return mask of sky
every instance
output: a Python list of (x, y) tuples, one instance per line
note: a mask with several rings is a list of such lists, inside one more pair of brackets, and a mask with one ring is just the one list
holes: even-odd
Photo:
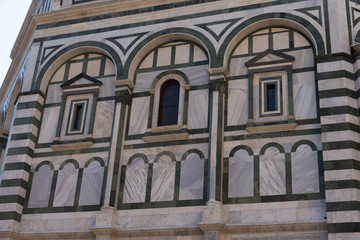
[(11, 51), (21, 27), (28, 10), (30, 6), (32, 0), (0, 0), (0, 29), (1, 33), (0, 42), (0, 85), (1, 85), (7, 73), (9, 67), (11, 63), (10, 55)]

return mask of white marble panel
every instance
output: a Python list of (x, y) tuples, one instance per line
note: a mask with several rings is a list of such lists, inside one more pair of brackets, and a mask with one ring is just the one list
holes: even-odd
[(163, 48), (163, 47), (158, 49), (157, 64), (157, 66), (165, 66), (170, 65), (171, 61), (171, 59), (172, 47), (167, 47)]
[(123, 199), (123, 203), (132, 203), (145, 202), (146, 190), (147, 179), (148, 173), (148, 164), (144, 162), (144, 160), (140, 158), (137, 158), (132, 161), (131, 165), (128, 165), (126, 171), (124, 191)]
[(149, 91), (154, 80), (161, 72), (162, 71), (154, 71), (156, 72), (151, 72), (141, 73), (137, 74), (136, 78), (136, 82), (134, 88), (134, 92), (140, 92)]
[(273, 34), (273, 49), (275, 50), (288, 49), (289, 47), (289, 32), (281, 32), (283, 33), (279, 33)]
[(82, 68), (83, 64), (82, 62), (75, 62), (77, 63), (72, 63), (70, 64), (70, 68), (68, 77), (69, 81), (71, 79), (82, 72)]
[(139, 67), (140, 69), (145, 68), (149, 68), (153, 66), (153, 62), (154, 54), (153, 52), (149, 54), (143, 61), (140, 67)]
[(53, 206), (73, 206), (74, 204), (74, 200), (75, 194), (78, 175), (78, 169), (75, 168), (74, 164), (71, 163), (67, 163), (62, 170), (59, 170), (57, 180), (55, 192), (54, 202)]
[(260, 156), (260, 196), (275, 195), (282, 195), (286, 194), (286, 188), (285, 165), (285, 156), (282, 152), (281, 154), (278, 149), (274, 147), (270, 147), (265, 151), (264, 155)]
[(249, 50), (248, 47), (248, 38), (247, 38), (243, 40), (236, 49), (233, 54), (234, 55), (238, 55), (247, 54)]
[(99, 76), (100, 72), (100, 70), (101, 60), (91, 60), (93, 61), (89, 61), (88, 64), (86, 73), (88, 76), (92, 76), (94, 77)]
[(171, 157), (166, 156), (162, 156), (159, 161), (154, 163), (153, 168), (152, 182), (151, 197), (151, 202), (160, 201), (171, 201), (174, 199), (174, 195), (175, 173), (176, 163), (169, 158)]
[(34, 173), (28, 206), (29, 208), (48, 207), (49, 198), (50, 194), (51, 187), (53, 175), (53, 171), (50, 169), (49, 165), (43, 165), (38, 171)]
[(229, 83), (228, 92), (229, 90), (228, 96), (228, 100), (227, 123), (229, 126), (238, 125), (243, 125), (247, 123), (248, 117), (248, 81), (246, 78), (245, 80), (241, 80), (231, 81)]
[(102, 101), (97, 103), (97, 105), (94, 124), (93, 135), (94, 138), (98, 138), (111, 137), (112, 124), (114, 111), (114, 102), (112, 101)]
[(294, 114), (296, 119), (305, 119), (316, 118), (317, 116), (316, 95), (314, 72), (306, 72), (302, 73), (293, 74), (293, 92)]
[(190, 58), (190, 45), (188, 44), (184, 45), (182, 45), (176, 46), (175, 59), (175, 64), (188, 63)]
[(318, 164), (318, 160), (317, 151), (313, 151), (308, 145), (300, 145), (295, 153), (291, 153), (292, 173), (292, 191), (294, 194), (319, 192), (319, 183)]
[(85, 168), (84, 169), (81, 186), (79, 202), (79, 205), (96, 205), (100, 204), (100, 202), (102, 187), (104, 171), (104, 167), (101, 167), (100, 163), (97, 161), (92, 161), (89, 166)]
[(249, 156), (248, 152), (244, 150), (238, 150), (233, 157), (229, 158), (229, 163), (228, 186), (228, 198), (243, 197), (248, 197), (254, 195), (254, 161), (253, 156)]
[(100, 88), (99, 94), (99, 98), (105, 97), (114, 96), (115, 90), (115, 84), (114, 86), (113, 81), (116, 79), (113, 77), (106, 77), (108, 78), (103, 78), (99, 79), (103, 84)]
[(268, 35), (262, 35), (258, 36), (254, 36), (253, 39), (253, 52), (255, 53), (259, 53), (264, 51), (268, 49), (269, 47)]
[(194, 62), (201, 61), (206, 61), (207, 59), (207, 57), (205, 53), (200, 48), (195, 45), (194, 48)]
[(53, 77), (52, 76), (51, 82), (56, 82), (63, 81), (64, 77), (65, 67), (66, 65), (65, 64), (63, 65), (58, 69)]
[(245, 63), (254, 57), (255, 56), (249, 56), (251, 57), (233, 58), (231, 59), (230, 68), (230, 70), (229, 71), (231, 76), (247, 75), (248, 71), (247, 66), (246, 68)]
[(192, 153), (186, 159), (186, 160), (181, 162), (180, 185), (179, 200), (203, 199), (203, 193), (204, 171), (204, 160), (200, 158), (198, 154)]
[(203, 89), (205, 90), (199, 90), (191, 91), (189, 92), (188, 113), (188, 128), (191, 129), (202, 128), (206, 128), (208, 123), (208, 100), (209, 96), (208, 89)]
[(47, 93), (46, 102), (46, 104), (57, 103), (61, 103), (62, 99), (61, 100), (62, 90), (60, 86), (62, 84), (51, 84), (53, 85), (49, 85)]
[(284, 52), (287, 54), (291, 56), (295, 57), (295, 61), (293, 63), (293, 68), (295, 69), (302, 68), (313, 67), (314, 65), (314, 57), (313, 52), (311, 48), (307, 49), (305, 49), (294, 51), (288, 52)]
[(115, 74), (116, 73), (115, 70), (115, 66), (111, 60), (107, 58), (106, 61), (105, 67), (104, 74), (105, 75)]
[(299, 47), (310, 46), (309, 42), (302, 36), (299, 33), (295, 32), (294, 33), (294, 46), (295, 48)]
[(139, 98), (132, 98), (131, 111), (129, 125), (129, 133), (130, 135), (137, 134), (141, 134), (145, 132), (147, 128), (147, 127), (149, 112), (150, 97), (143, 97)]
[(199, 65), (201, 66), (197, 66), (179, 69), (181, 71), (184, 73), (185, 73), (189, 80), (190, 85), (195, 85), (208, 84), (209, 80), (209, 78), (208, 74), (206, 70), (208, 69), (208, 65)]
[(39, 143), (46, 143), (53, 142), (54, 139), (56, 135), (56, 130), (57, 128), (59, 115), (60, 111), (60, 107), (49, 107), (44, 109), (44, 113), (41, 126), (39, 138)]

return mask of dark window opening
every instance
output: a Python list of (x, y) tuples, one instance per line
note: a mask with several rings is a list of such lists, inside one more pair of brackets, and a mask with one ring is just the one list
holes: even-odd
[(274, 83), (270, 83), (272, 84), (266, 84), (265, 87), (265, 95), (266, 93), (265, 101), (266, 99), (265, 107), (265, 111), (276, 111), (277, 109), (277, 103), (276, 84)]
[(81, 129), (83, 108), (84, 105), (82, 104), (77, 104), (74, 106), (73, 117), (72, 126), (71, 130), (75, 130), (77, 131)]
[(178, 120), (179, 98), (180, 86), (177, 80), (169, 80), (164, 83), (161, 87), (160, 92), (159, 110), (158, 121), (158, 126), (174, 125), (178, 124)]

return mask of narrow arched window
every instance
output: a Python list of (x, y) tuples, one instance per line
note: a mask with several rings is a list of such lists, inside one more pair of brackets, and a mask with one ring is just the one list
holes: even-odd
[(178, 124), (179, 99), (180, 85), (178, 81), (174, 80), (168, 80), (161, 86), (160, 93), (159, 109), (158, 120), (158, 126), (174, 125)]

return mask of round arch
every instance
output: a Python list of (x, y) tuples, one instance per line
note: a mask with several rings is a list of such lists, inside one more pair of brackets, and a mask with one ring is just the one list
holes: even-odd
[(197, 31), (191, 29), (183, 28), (172, 28), (170, 29), (166, 29), (153, 34), (145, 39), (140, 43), (137, 46), (130, 54), (127, 60), (124, 65), (124, 69), (122, 77), (124, 79), (130, 78), (132, 81), (135, 74), (137, 68), (141, 61), (146, 55), (148, 53), (157, 46), (176, 40), (182, 40), (194, 42), (198, 44), (206, 50), (209, 58), (210, 67), (215, 67), (216, 63), (216, 51), (210, 40), (201, 33)]
[(86, 41), (73, 44), (64, 48), (57, 53), (48, 60), (44, 65), (38, 75), (36, 79), (35, 83), (33, 83), (32, 90), (39, 90), (44, 93), (45, 93), (53, 73), (67, 60), (78, 55), (83, 54), (89, 52), (99, 53), (104, 55), (110, 58), (113, 62), (115, 66), (116, 77), (120, 76), (123, 68), (122, 67), (121, 59), (120, 58), (114, 49), (104, 43), (92, 41)]
[(230, 57), (232, 51), (238, 42), (245, 37), (251, 33), (266, 27), (284, 27), (291, 28), (297, 30), (305, 35), (310, 41), (315, 48), (315, 52), (317, 56), (325, 55), (325, 45), (322, 37), (320, 33), (311, 23), (304, 19), (300, 17), (290, 14), (286, 13), (269, 13), (254, 17), (245, 21), (231, 31), (225, 39), (220, 48), (218, 54), (216, 65), (218, 67), (226, 66), (228, 58)]

